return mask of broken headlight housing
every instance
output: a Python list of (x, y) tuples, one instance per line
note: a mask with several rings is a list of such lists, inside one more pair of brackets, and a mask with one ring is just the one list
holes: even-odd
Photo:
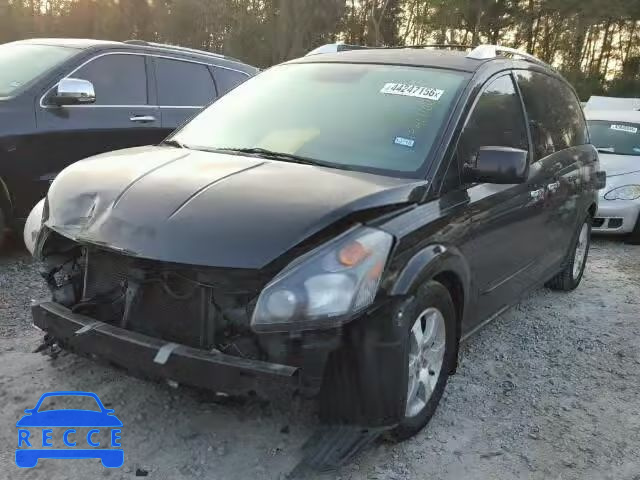
[(254, 331), (284, 332), (337, 327), (372, 304), (377, 292), (387, 259), (393, 243), (393, 237), (388, 233), (368, 227), (364, 227), (351, 230), (294, 261), (273, 279), (262, 292), (253, 313), (251, 324)]

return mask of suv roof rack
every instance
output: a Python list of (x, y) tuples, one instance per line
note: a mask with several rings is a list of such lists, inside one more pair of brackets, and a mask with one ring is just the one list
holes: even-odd
[(334, 43), (330, 44), (326, 44), (316, 48), (307, 53), (305, 56), (309, 56), (319, 54), (334, 53), (338, 52), (345, 51), (376, 48), (377, 47), (372, 47), (357, 45), (352, 45), (340, 43)]
[(126, 40), (122, 43), (128, 44), (137, 45), (148, 45), (150, 44), (146, 41), (137, 39), (131, 39), (130, 40)]
[(467, 58), (482, 60), (490, 59), (498, 57), (501, 53), (505, 53), (549, 68), (553, 68), (545, 62), (534, 56), (516, 49), (497, 45), (491, 45), (487, 44), (475, 47), (467, 56)]
[(228, 56), (208, 51), (174, 45), (158, 43), (154, 42), (150, 42), (143, 40), (134, 39), (125, 41), (122, 43), (134, 45), (147, 46), (169, 50), (178, 51), (187, 53), (191, 53), (203, 55), (212, 56), (236, 62), (243, 63), (239, 60), (235, 58)]
[(465, 50), (474, 48), (468, 45), (446, 44), (433, 44), (411, 45), (403, 46), (381, 47), (345, 44), (341, 43), (332, 43), (323, 45), (307, 53), (305, 56), (328, 53), (333, 53), (354, 50), (362, 50), (367, 49), (374, 50), (387, 49), (385, 50), (402, 49), (440, 48), (463, 49)]

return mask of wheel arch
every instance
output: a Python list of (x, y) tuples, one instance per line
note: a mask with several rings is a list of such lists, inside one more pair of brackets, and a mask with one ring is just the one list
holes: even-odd
[(390, 291), (390, 295), (409, 295), (425, 282), (430, 280), (434, 280), (442, 284), (449, 292), (453, 300), (456, 312), (456, 333), (458, 344), (461, 338), (462, 326), (469, 311), (467, 307), (470, 299), (470, 293), (471, 277), (468, 263), (457, 247), (438, 244), (426, 247), (413, 255), (396, 277)]
[(465, 290), (461, 279), (456, 273), (450, 270), (446, 270), (437, 274), (432, 279), (442, 284), (449, 292), (454, 304), (456, 316), (456, 323), (457, 327), (456, 334), (458, 342), (461, 340), (462, 321), (465, 310)]

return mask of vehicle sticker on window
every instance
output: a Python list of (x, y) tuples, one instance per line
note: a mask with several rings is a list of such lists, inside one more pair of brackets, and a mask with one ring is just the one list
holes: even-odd
[(622, 125), (612, 124), (610, 128), (613, 130), (620, 131), (628, 133), (635, 134), (638, 132), (638, 128), (636, 127), (626, 125)]
[(415, 140), (399, 136), (394, 139), (394, 144), (403, 146), (411, 148), (415, 145)]
[(444, 93), (444, 90), (400, 83), (386, 83), (380, 91), (380, 93), (392, 95), (398, 95), (407, 96), (431, 100), (438, 101)]

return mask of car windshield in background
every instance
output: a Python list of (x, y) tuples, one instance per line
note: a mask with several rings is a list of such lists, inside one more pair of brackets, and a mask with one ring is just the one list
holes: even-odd
[(76, 54), (80, 53), (78, 49), (59, 46), (31, 44), (23, 44), (9, 43), (0, 46), (0, 97), (7, 97), (15, 94), (52, 68)]
[(600, 151), (623, 155), (627, 155), (640, 156), (640, 124), (624, 122), (600, 121), (589, 121), (589, 126), (592, 142)]
[[(334, 64), (311, 63), (279, 66), (271, 69), (250, 80), (216, 102), (177, 133), (173, 139), (190, 148), (208, 150), (231, 149), (259, 155), (266, 152), (276, 152), (311, 163), (315, 160), (324, 165), (403, 176), (414, 176), (423, 167), (448, 116), (458, 92), (468, 77), (464, 74), (433, 69), (382, 65)], [(288, 161), (282, 154), (279, 159)]]

